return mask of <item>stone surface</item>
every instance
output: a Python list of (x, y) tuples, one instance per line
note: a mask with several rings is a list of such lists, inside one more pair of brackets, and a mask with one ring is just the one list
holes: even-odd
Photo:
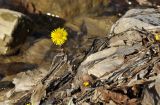
[(110, 73), (111, 71), (115, 70), (119, 67), (124, 63), (124, 57), (120, 56), (117, 56), (119, 57), (105, 59), (96, 64), (91, 68), (88, 70), (88, 74), (90, 75), (91, 74), (99, 78), (106, 74), (106, 73)]
[(116, 47), (111, 47), (113, 48), (105, 49), (96, 53), (92, 54), (85, 59), (87, 60), (84, 60), (84, 63), (83, 61), (81, 65), (86, 65), (88, 63), (100, 60), (101, 59), (103, 59), (112, 55), (116, 53), (117, 49)]
[(144, 96), (141, 104), (144, 105), (155, 105), (154, 99), (153, 98), (153, 94), (148, 90), (150, 89), (145, 89), (144, 92)]
[(18, 74), (17, 75), (13, 80), (13, 82), (15, 85), (15, 91), (17, 92), (29, 90), (33, 88), (33, 86), (37, 84), (37, 82), (41, 80), (47, 73), (46, 69), (42, 68), (39, 68), (36, 70), (24, 72), (22, 72)]
[[(153, 4), (147, 0), (135, 0), (141, 5), (147, 5), (151, 6)], [(155, 1), (156, 0), (154, 0), (154, 1)]]
[(116, 34), (121, 33), (133, 28), (138, 28), (140, 29), (145, 28), (143, 29), (157, 28), (157, 26), (160, 26), (160, 11), (155, 9), (151, 9), (153, 8), (149, 9), (132, 9), (130, 10), (120, 19), (112, 26), (111, 33), (115, 33)]
[(145, 6), (152, 6), (159, 7), (160, 2), (158, 1), (160, 0), (135, 0), (140, 4), (138, 5)]
[(156, 79), (155, 84), (155, 88), (159, 96), (160, 96), (160, 76)]
[(128, 31), (124, 33), (125, 34), (115, 36), (111, 38), (109, 42), (111, 47), (119, 46), (122, 45), (120, 46), (127, 45), (132, 45), (138, 43), (142, 41), (142, 39), (139, 32), (135, 31)]
[(24, 43), (25, 40), (27, 36), (30, 32), (31, 31), (30, 29), (31, 21), (24, 15), (18, 12), (13, 11), (6, 9), (0, 9), (0, 54), (10, 54), (14, 52), (18, 49), (19, 49), (22, 43)]
[[(116, 33), (116, 35), (112, 36), (108, 42), (109, 43), (109, 47), (95, 53), (89, 55), (81, 64), (78, 69), (79, 74), (80, 76), (84, 74), (91, 74), (97, 76), (95, 77), (100, 77), (104, 75), (105, 74), (113, 72), (115, 70), (125, 63), (124, 56), (127, 56), (135, 53), (143, 48), (142, 43), (142, 37), (144, 34), (138, 32), (133, 29), (134, 30), (129, 30), (130, 28), (135, 27), (135, 26), (139, 28), (140, 31), (144, 25), (144, 28), (150, 28), (149, 25), (153, 27), (151, 28), (157, 28), (158, 22), (158, 17), (157, 17), (154, 15), (151, 16), (149, 13), (153, 13), (157, 10), (151, 9), (141, 10), (137, 10), (133, 9), (135, 10), (131, 10), (126, 14), (119, 20), (116, 23), (112, 28), (111, 33)], [(121, 23), (122, 18), (127, 19), (131, 22), (130, 23), (126, 23), (126, 20)], [(143, 16), (141, 13), (141, 12), (148, 13), (149, 16), (147, 17), (148, 16), (143, 17)], [(134, 21), (136, 20), (140, 23), (145, 23), (143, 24), (137, 25), (137, 22)], [(151, 17), (151, 19), (153, 19), (153, 23), (152, 20), (147, 20), (147, 19)], [(142, 17), (144, 22), (140, 21), (141, 19)], [(135, 16), (139, 14), (141, 15), (136, 17)], [(157, 24), (155, 25), (151, 25), (152, 23)], [(159, 16), (159, 14), (156, 14), (155, 12), (155, 14)], [(126, 26), (124, 25), (127, 24)], [(133, 21), (132, 19), (133, 17)]]
[(124, 63), (124, 56), (132, 54), (138, 50), (142, 49), (142, 48), (141, 44), (136, 44), (132, 46), (124, 45), (120, 45), (117, 47), (113, 47), (104, 49), (104, 50), (94, 53), (88, 56), (81, 64), (78, 69), (79, 74), (80, 76), (87, 73), (87, 74), (91, 74), (97, 77), (100, 77), (111, 72), (112, 72), (123, 65)]

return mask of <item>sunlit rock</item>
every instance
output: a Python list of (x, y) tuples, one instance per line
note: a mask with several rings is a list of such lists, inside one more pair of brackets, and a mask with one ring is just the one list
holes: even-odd
[(0, 9), (0, 54), (4, 55), (7, 54), (11, 54), (13, 53), (20, 48), (20, 47), (24, 42), (27, 36), (31, 32), (30, 27), (31, 29), (31, 23), (30, 19), (26, 17), (26, 16), (21, 13), (13, 11), (6, 9)]

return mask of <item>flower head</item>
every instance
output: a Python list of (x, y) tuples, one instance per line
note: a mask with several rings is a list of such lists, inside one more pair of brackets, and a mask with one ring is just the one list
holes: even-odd
[(158, 34), (155, 34), (155, 37), (156, 41), (160, 41), (160, 33), (156, 33)]
[(25, 105), (32, 105), (30, 102)]
[(51, 38), (54, 44), (59, 45), (59, 46), (63, 44), (64, 44), (67, 39), (68, 34), (66, 30), (63, 28), (58, 28), (56, 29), (51, 32)]
[(86, 87), (90, 86), (90, 83), (88, 81), (84, 81), (86, 82), (83, 82), (83, 86)]

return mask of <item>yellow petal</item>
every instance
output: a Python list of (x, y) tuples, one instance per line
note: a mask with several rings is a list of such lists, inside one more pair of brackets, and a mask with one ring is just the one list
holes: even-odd
[(33, 105), (31, 103), (27, 103), (26, 105)]
[(155, 39), (158, 41), (160, 41), (160, 34), (155, 34)]
[(91, 84), (87, 81), (85, 81), (84, 83), (83, 81), (83, 86), (87, 87)]
[(55, 45), (60, 45), (64, 44), (67, 39), (68, 34), (66, 30), (63, 28), (58, 28), (54, 30), (51, 32), (51, 39)]

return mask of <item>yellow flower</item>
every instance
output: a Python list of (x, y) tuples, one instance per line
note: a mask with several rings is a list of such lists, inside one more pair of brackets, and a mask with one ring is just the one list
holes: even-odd
[(158, 34), (155, 34), (155, 39), (158, 41), (160, 41), (160, 33), (156, 33)]
[(30, 102), (25, 105), (32, 105)]
[(59, 45), (60, 47), (60, 45), (64, 44), (67, 39), (68, 34), (66, 30), (63, 28), (59, 28), (54, 30), (51, 32), (51, 38), (54, 44)]
[(86, 87), (90, 86), (90, 83), (88, 81), (84, 81), (86, 82), (83, 82), (83, 86)]

